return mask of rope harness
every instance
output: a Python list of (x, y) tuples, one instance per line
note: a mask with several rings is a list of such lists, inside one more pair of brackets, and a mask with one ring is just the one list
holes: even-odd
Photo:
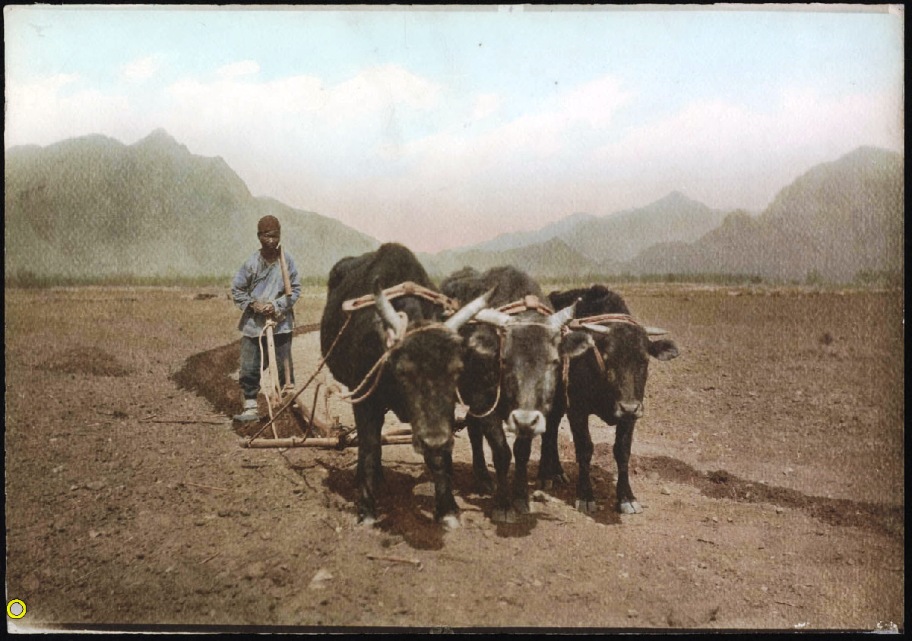
[[(383, 366), (392, 354), (401, 344), (404, 339), (415, 334), (441, 327), (443, 323), (433, 322), (427, 325), (402, 332), (397, 337), (396, 341), (389, 346), (367, 373), (357, 387), (346, 394), (338, 395), (341, 399), (354, 404), (362, 402), (368, 398), (376, 389), (381, 378), (380, 374)], [(407, 281), (383, 290), (383, 295), (389, 300), (407, 295), (418, 296), (438, 305), (443, 308), (445, 315), (452, 314), (460, 308), (459, 302), (431, 289), (410, 281)], [(376, 304), (376, 298), (372, 293), (344, 301), (341, 307), (350, 319), (353, 312)], [(360, 392), (372, 377), (373, 381), (367, 391), (357, 398), (352, 398)]]

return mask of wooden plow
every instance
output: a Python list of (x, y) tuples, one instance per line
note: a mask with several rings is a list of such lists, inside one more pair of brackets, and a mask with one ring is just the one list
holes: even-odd
[[(267, 402), (269, 420), (253, 435), (241, 440), (240, 445), (245, 448), (282, 448), (311, 447), (340, 450), (357, 445), (357, 435), (354, 429), (340, 424), (336, 415), (331, 418), (328, 405), (335, 386), (328, 386), (319, 382), (315, 385), (310, 407), (306, 404), (303, 393), (314, 381), (322, 366), (322, 362), (304, 385), (296, 390), (288, 383), (282, 388), (279, 383), (278, 367), (282, 365), (277, 362), (271, 326), (268, 322), (265, 331), (269, 366), (265, 367), (261, 379), (261, 391)], [(408, 426), (385, 431), (381, 436), (381, 445), (410, 444), (412, 431)], [(284, 412), (289, 411), (302, 436), (279, 437), (276, 425), (277, 420)], [(300, 328), (295, 334), (319, 331), (319, 322)], [(324, 417), (320, 416), (317, 410), (321, 397), (325, 408)], [(290, 379), (286, 368), (286, 381)], [(265, 435), (268, 429), (272, 436)]]
[[(269, 410), (269, 420), (252, 436), (241, 441), (241, 447), (250, 448), (272, 448), (317, 447), (327, 449), (341, 450), (358, 445), (358, 435), (354, 428), (341, 425), (337, 416), (326, 418), (319, 416), (317, 410), (322, 395), (325, 408), (324, 416), (329, 417), (329, 398), (333, 391), (321, 382), (314, 387), (313, 399), (309, 408), (300, 397), (309, 386), (318, 372), (314, 372), (308, 381), (297, 390), (287, 385), (283, 388), (278, 387), (278, 374), (271, 373), (263, 378), (267, 381), (276, 381), (264, 386), (264, 392)], [(380, 444), (385, 445), (404, 445), (412, 442), (412, 428), (404, 427), (386, 431), (380, 435)], [(276, 427), (276, 420), (288, 409), (304, 436), (279, 437)], [(264, 433), (271, 427), (272, 437), (265, 437)], [(270, 369), (275, 361), (270, 353)], [(308, 331), (315, 331), (318, 327), (307, 327)]]
[[(340, 450), (357, 444), (357, 434), (353, 428), (339, 425), (338, 417), (320, 419), (316, 410), (321, 391), (326, 409), (325, 414), (329, 417), (329, 397), (333, 390), (319, 382), (315, 387), (311, 406), (307, 407), (300, 398), (326, 363), (324, 357), (307, 381), (296, 392), (290, 382), (290, 368), (287, 362), (281, 364), (277, 363), (274, 339), (275, 321), (268, 320), (264, 329), (268, 367), (261, 369), (261, 390), (267, 401), (269, 420), (253, 436), (243, 439), (240, 444), (243, 448), (278, 448), (315, 447)], [(276, 427), (276, 418), (289, 409), (303, 436), (279, 437)], [(408, 444), (412, 442), (412, 432), (409, 426), (388, 431), (381, 434), (381, 445)], [(279, 256), (286, 296), (291, 296), (291, 286), (283, 250), (279, 246)], [(314, 323), (300, 328), (296, 333), (309, 333), (320, 330), (320, 323)], [(285, 387), (280, 386), (279, 366), (285, 366)], [(366, 306), (368, 302), (359, 299), (348, 303)], [(411, 288), (399, 285), (396, 289), (403, 289), (402, 293), (411, 293)], [(265, 438), (262, 434), (271, 427), (272, 438)], [(347, 321), (339, 333), (340, 337), (347, 325)]]

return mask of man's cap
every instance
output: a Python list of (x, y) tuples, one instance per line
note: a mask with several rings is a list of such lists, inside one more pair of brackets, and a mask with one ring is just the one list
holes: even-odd
[(280, 231), (281, 227), (278, 219), (271, 215), (263, 216), (258, 222), (257, 227), (257, 234), (273, 231)]

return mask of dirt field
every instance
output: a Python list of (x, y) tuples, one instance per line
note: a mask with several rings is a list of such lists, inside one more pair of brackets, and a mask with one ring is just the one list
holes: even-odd
[[(904, 426), (902, 292), (638, 285), (617, 287), (641, 321), (670, 329), (682, 355), (672, 362), (652, 362), (644, 415), (634, 437), (631, 481), (644, 513), (620, 516), (611, 511), (614, 491), (613, 430), (593, 420), (597, 444), (593, 467), (597, 498), (606, 506), (593, 519), (573, 510), (573, 485), (538, 495), (525, 522), (504, 527), (490, 522), (491, 497), (474, 494), (467, 435), (456, 438), (454, 482), (464, 527), (445, 534), (432, 522), (432, 489), (420, 457), (407, 444), (384, 447), (386, 487), (377, 528), (355, 525), (354, 449), (244, 449), (229, 417), (238, 410), (236, 312), (222, 289), (95, 289), (7, 290), (5, 298), (7, 599), (22, 599), (28, 610), (9, 630), (56, 629), (273, 629), (417, 628), (427, 630), (511, 628), (864, 630), (904, 628)], [(319, 354), (317, 333), (298, 335), (294, 354), (299, 384), (313, 371)], [(311, 288), (298, 304), (300, 325), (319, 319), (325, 293)], [(569, 429), (561, 429), (562, 464), (573, 482), (577, 475)], [(329, 410), (351, 425), (350, 407), (336, 402)], [(534, 447), (531, 477), (537, 472), (538, 446)]]

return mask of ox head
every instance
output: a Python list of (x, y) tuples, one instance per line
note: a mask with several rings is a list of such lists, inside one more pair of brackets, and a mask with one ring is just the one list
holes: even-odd
[(389, 356), (386, 366), (391, 373), (404, 403), (413, 435), (413, 446), (417, 452), (428, 456), (451, 450), (453, 443), (453, 427), (457, 379), (463, 368), (462, 340), (457, 330), (485, 307), (490, 291), (464, 306), (443, 323), (426, 320), (412, 321), (407, 313), (395, 310), (376, 282), (374, 290), (376, 308), (382, 322), (384, 337), (389, 348)]
[(668, 339), (650, 340), (649, 337), (669, 333), (664, 330), (626, 322), (614, 322), (603, 325), (582, 323), (582, 327), (591, 332), (605, 370), (598, 375), (608, 387), (606, 397), (614, 399), (614, 417), (618, 419), (635, 419), (641, 417), (650, 357), (663, 361), (674, 359), (680, 354), (674, 342)]
[(585, 332), (578, 331), (564, 332), (564, 326), (573, 316), (575, 303), (541, 320), (528, 315), (512, 316), (493, 309), (483, 309), (475, 318), (482, 324), (470, 335), (468, 348), (489, 360), (491, 368), (500, 368), (501, 407), (507, 430), (516, 433), (518, 437), (532, 437), (545, 432), (545, 418), (551, 410), (560, 378), (562, 357), (574, 358), (584, 353), (593, 346), (593, 339)]

